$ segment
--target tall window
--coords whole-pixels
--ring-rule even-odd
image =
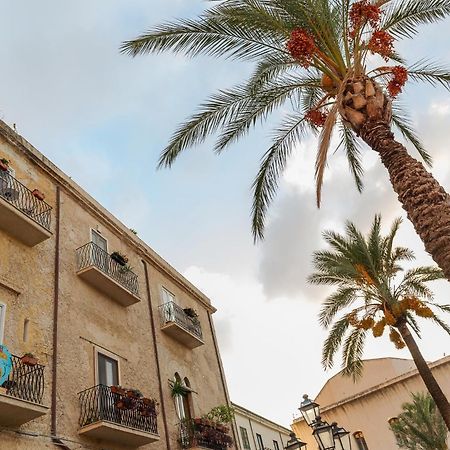
[[[262,437],[260,434],[256,433],[256,438],[258,445],[258,450],[264,450],[264,445]]]
[[[279,450],[279,445],[277,441],[275,440],[273,440],[273,442],[274,450]]]
[[[179,374],[175,372],[174,382],[180,383],[183,389],[183,393],[177,394],[174,396],[175,406],[178,417],[181,421],[186,420],[191,418],[191,409],[190,405],[191,399],[191,392],[189,380],[186,377],[183,381]]]
[[[119,380],[118,361],[112,358],[101,353],[97,353],[97,370],[98,384],[100,384],[108,386],[117,385],[119,384]]]
[[[243,447],[245,450],[249,450],[251,449],[249,440],[247,430],[246,428],[240,426],[240,431]]]
[[[162,303],[164,304],[172,302],[175,302],[175,295],[173,294],[165,288],[163,286],[162,291]]]
[[[92,241],[92,242],[106,252],[107,252],[107,240],[98,232],[92,229],[91,231]]]
[[[353,435],[356,441],[358,448],[358,450],[369,450],[366,441],[362,432],[363,431],[357,431],[353,433]]]
[[[4,333],[4,329],[6,310],[6,305],[2,303],[0,303],[0,344],[4,343],[3,342]]]

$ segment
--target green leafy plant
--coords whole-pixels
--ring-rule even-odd
[[[174,380],[176,381],[171,381],[170,385],[171,389],[171,395],[172,397],[181,396],[186,394],[186,389],[182,382],[179,380]]]
[[[390,419],[389,423],[390,427],[396,438],[397,444],[401,449],[418,450],[447,450],[447,430],[444,422],[436,407],[435,403],[429,394],[421,393],[412,393],[412,401],[402,405],[402,413],[396,418]]]
[[[224,424],[231,423],[234,417],[235,412],[233,407],[226,405],[220,405],[213,408],[206,414],[203,417],[220,424]]]

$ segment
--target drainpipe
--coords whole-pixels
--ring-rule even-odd
[[[229,396],[228,390],[225,379],[224,371],[221,359],[219,352],[218,344],[215,331],[214,326],[211,315],[208,311],[208,317],[214,345],[215,352],[216,354],[222,386],[226,397],[226,402],[229,407],[232,407]],[[235,444],[237,449],[238,442],[235,421],[231,421],[231,427]]]
[[[51,437],[52,441],[59,449],[70,450],[57,436],[57,419],[56,415],[57,393],[57,360],[58,338],[58,320],[59,298],[60,257],[60,217],[61,199],[60,186],[56,186],[56,213],[55,236],[55,249],[54,272],[54,280],[53,325],[53,335],[52,344],[53,348],[52,357],[52,381],[51,404]]]
[[[148,269],[146,261],[142,260],[144,267],[147,295],[150,317],[151,326],[153,342],[155,358],[157,373],[159,384],[159,388],[161,404],[161,411],[163,419],[164,428],[166,440],[166,449],[171,450],[168,428],[166,415],[165,404],[162,385],[161,372],[160,368],[158,348],[156,338],[156,332],[154,316],[151,299],[151,292],[150,288],[149,279]]]

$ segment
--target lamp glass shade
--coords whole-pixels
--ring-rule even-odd
[[[351,450],[351,440],[350,433],[345,430],[346,429],[341,428],[336,432],[334,433],[335,445],[336,450]]]
[[[310,400],[307,395],[304,395],[304,399],[299,408],[302,415],[305,421],[309,426],[316,421],[316,418],[320,416],[320,408],[318,404]]]
[[[316,427],[313,434],[319,446],[319,450],[335,450],[335,441],[333,433],[333,427],[326,423],[322,423]]]
[[[299,450],[303,449],[306,450],[306,446],[307,444],[303,442],[296,437],[295,433],[291,433],[290,436],[291,439],[287,442],[287,446],[284,448],[287,450]]]

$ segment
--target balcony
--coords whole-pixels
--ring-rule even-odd
[[[76,251],[77,255],[78,269],[77,274],[83,279],[97,289],[116,301],[123,306],[127,307],[140,301],[139,292],[138,277],[127,266],[123,266],[110,257],[111,256],[97,245],[91,242],[81,247]]]
[[[211,422],[204,419],[197,418],[190,421],[186,421],[180,425],[180,441],[182,448],[189,448],[193,450],[207,449],[216,450],[225,450],[233,445],[233,440],[229,434],[229,428],[223,425]]]
[[[42,242],[50,237],[51,212],[52,208],[45,201],[37,199],[28,188],[27,188],[6,171],[0,170],[0,228],[25,244],[32,247]]]
[[[132,447],[139,447],[159,440],[157,428],[157,419],[155,407],[150,408],[144,399],[132,399],[124,395],[112,392],[110,387],[103,385],[98,385],[79,393],[80,405],[80,427],[79,434],[86,436]]]
[[[201,326],[198,318],[188,316],[184,310],[180,306],[173,302],[167,302],[159,307],[161,323],[161,330],[187,347],[191,349],[198,347],[204,344]]]
[[[0,424],[3,426],[11,426],[16,427],[35,419],[47,413],[48,408],[42,405],[42,401],[44,389],[44,366],[37,364],[33,366],[24,365],[20,357],[12,355],[12,370],[8,380],[4,383],[0,389]]]

